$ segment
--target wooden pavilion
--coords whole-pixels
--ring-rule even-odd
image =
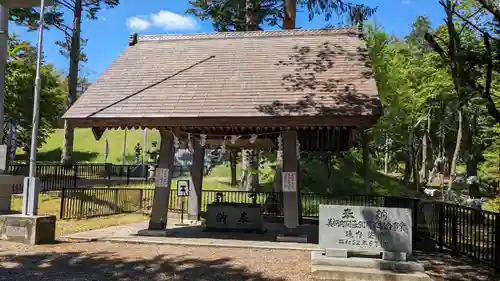
[[[263,139],[274,149],[282,151],[282,172],[291,175],[298,172],[297,150],[348,150],[357,129],[371,126],[382,113],[381,107],[365,44],[357,28],[335,28],[329,29],[241,32],[174,35],[131,35],[128,47],[64,115],[73,127],[92,128],[98,139],[107,128],[157,128],[161,134],[159,168],[172,170],[174,149],[178,138],[189,139],[194,150],[192,177],[194,191],[189,194],[189,214],[198,218],[200,212],[204,147],[208,141],[218,141],[230,144],[230,136],[240,136],[237,145],[251,147]],[[166,229],[171,176],[167,181],[157,185],[149,229],[156,230]],[[288,187],[283,193],[283,206],[286,228],[293,229],[299,225],[299,190]]]

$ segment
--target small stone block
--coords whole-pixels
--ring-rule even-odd
[[[158,230],[142,229],[144,230],[139,230],[137,235],[140,236],[145,236],[160,237],[164,237],[168,236],[168,231],[166,230]]]
[[[406,253],[396,252],[388,252],[384,251],[382,254],[382,259],[388,261],[407,261],[407,258]]]
[[[348,253],[346,249],[337,249],[327,248],[325,251],[325,256],[330,257],[339,257],[346,258],[348,257]]]
[[[308,241],[308,236],[306,235],[295,235],[283,234],[279,234],[276,239],[277,242],[282,242],[301,243],[307,243]]]
[[[34,245],[55,243],[55,234],[56,216],[25,216],[17,214],[12,215],[0,215],[0,239],[3,240]]]

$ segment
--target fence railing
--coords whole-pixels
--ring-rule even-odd
[[[429,233],[433,239],[438,245],[440,250],[447,248],[454,252],[469,256],[488,264],[500,272],[500,246],[496,246],[500,243],[500,213],[495,213],[452,204],[437,202],[421,202],[421,208],[422,212],[428,222],[429,229]]]
[[[143,168],[139,165],[124,165],[102,164],[79,164],[67,166],[59,164],[37,164],[36,169],[36,175],[40,178],[42,192],[47,191],[61,190],[63,188],[71,188],[80,187],[99,186],[130,185],[135,183],[140,184],[149,183],[148,176],[147,166]],[[13,164],[9,166],[8,173],[18,175],[28,175],[29,169],[29,165],[25,164]],[[180,166],[176,166],[174,172],[174,176],[182,176],[188,173],[190,167]],[[13,185],[13,193],[22,193],[22,185]]]

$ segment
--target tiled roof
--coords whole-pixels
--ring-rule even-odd
[[[137,44],[128,47],[66,113],[63,117],[70,119],[143,118],[247,117],[260,117],[268,115],[325,115],[330,114],[376,116],[381,113],[376,86],[368,59],[364,41],[358,38],[357,29],[351,28],[245,32],[174,35],[155,35],[139,36]]]

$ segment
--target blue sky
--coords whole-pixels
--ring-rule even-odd
[[[83,67],[82,74],[94,80],[104,71],[123,50],[127,46],[129,33],[135,31],[141,34],[176,33],[189,33],[208,32],[212,31],[211,22],[207,21],[203,22],[185,15],[185,11],[188,7],[188,0],[121,0],[121,4],[116,8],[104,10],[99,13],[99,20],[91,20],[85,19],[82,25],[82,35],[89,40],[88,45],[84,50],[90,60]],[[438,0],[361,0],[353,1],[379,7],[374,20],[383,26],[390,33],[400,36],[404,36],[417,16],[422,15],[427,15],[434,24],[442,23],[443,15],[442,10],[438,4]],[[66,71],[68,67],[68,59],[59,54],[59,47],[53,43],[63,37],[58,30],[49,30],[45,35],[44,53],[47,62],[55,64],[59,70]],[[326,24],[320,16],[309,22],[305,12],[300,10],[297,17],[297,26],[303,28],[324,28]],[[18,34],[22,39],[36,41],[37,34],[33,32],[26,32],[24,28],[10,24],[10,32]],[[71,17],[66,20],[71,23]]]

